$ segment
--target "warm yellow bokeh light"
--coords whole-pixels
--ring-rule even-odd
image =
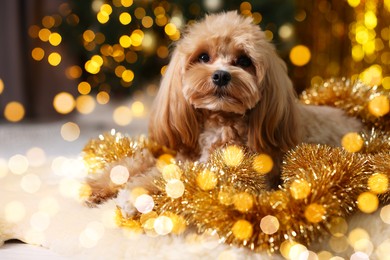
[[[139,7],[134,10],[134,14],[137,19],[142,19],[146,14],[146,12],[144,8],[143,7]]]
[[[76,100],[76,109],[82,114],[89,114],[93,112],[96,106],[95,100],[92,96],[88,95],[81,95],[83,96],[79,96]]]
[[[5,119],[11,122],[16,122],[20,121],[24,118],[25,114],[25,110],[24,106],[20,103],[15,101],[11,102],[9,102],[5,107],[4,111],[4,115]]]
[[[126,48],[130,47],[132,42],[130,36],[126,35],[122,35],[119,40],[120,45],[124,48]]]
[[[144,116],[145,112],[145,108],[144,104],[140,101],[135,101],[131,106],[131,108],[132,112],[135,117],[140,117]]]
[[[265,154],[260,154],[253,159],[253,163],[252,165],[255,171],[261,174],[265,174],[270,172],[272,169],[274,164],[272,159],[269,155]]]
[[[3,93],[4,89],[4,83],[2,79],[0,79],[0,95]]]
[[[130,124],[133,118],[132,113],[130,108],[126,106],[119,106],[114,110],[113,117],[115,123],[121,126],[124,126]]]
[[[76,102],[73,96],[69,93],[65,92],[60,92],[62,93],[59,93],[54,97],[53,104],[54,107],[57,112],[63,114],[67,114],[73,111],[74,107],[75,109]]]
[[[377,25],[377,18],[374,12],[372,11],[367,11],[364,15],[364,22],[365,26],[369,29],[374,29]]]
[[[172,23],[168,23],[165,27],[164,29],[166,34],[169,36],[170,36],[174,35],[177,31],[177,29],[176,25]]]
[[[110,99],[110,97],[108,93],[104,91],[100,91],[97,95],[96,98],[97,102],[102,105],[104,105],[108,103]]]
[[[88,42],[92,42],[95,38],[95,33],[91,30],[86,30],[85,32],[84,30],[83,37],[84,41]]]
[[[291,184],[290,189],[289,188],[291,194],[294,199],[303,199],[307,198],[311,191],[311,188],[309,183],[305,180],[301,180],[297,179]]]
[[[253,196],[250,194],[246,192],[240,192],[236,194],[234,194],[233,201],[235,209],[243,213],[247,212],[252,209],[254,202]]]
[[[317,223],[321,221],[325,218],[326,210],[323,205],[318,204],[316,203],[312,203],[306,207],[305,212],[304,214],[306,219],[310,222],[315,223]]]
[[[377,117],[381,117],[389,113],[390,109],[390,102],[388,97],[383,95],[379,95],[369,101],[368,106],[369,113]]]
[[[380,194],[384,193],[388,191],[389,185],[388,187],[389,181],[387,175],[382,173],[375,173],[369,177],[368,182],[368,186],[370,190],[371,191],[376,194]]]
[[[197,184],[202,190],[207,191],[214,189],[218,183],[218,181],[217,174],[209,170],[206,169],[200,172],[199,172],[196,178],[196,182]]]
[[[383,88],[388,89],[390,89],[390,76],[386,76],[388,77],[384,77],[382,80],[382,84]]]
[[[67,77],[67,78],[71,79],[75,79],[80,78],[82,74],[82,70],[80,66],[76,65],[72,66],[71,66],[67,68],[65,72]]]
[[[84,66],[87,72],[88,72],[92,74],[97,74],[100,70],[100,65],[97,61],[93,60],[88,60],[85,64]]]
[[[133,81],[134,77],[134,74],[132,70],[126,69],[128,70],[123,71],[122,75],[121,76],[123,80],[123,81],[128,82],[129,82]]]
[[[144,36],[144,32],[141,30],[137,29],[133,31],[130,37],[132,42],[132,45],[136,47],[140,46],[142,43]]]
[[[39,39],[44,42],[47,42],[48,41],[51,34],[51,31],[49,29],[45,28],[41,29],[40,28],[38,35]]]
[[[341,141],[342,147],[349,152],[353,153],[356,152],[360,151],[362,149],[364,142],[363,138],[357,133],[356,132],[352,132],[343,136],[342,140]]]
[[[34,60],[39,61],[43,59],[45,54],[45,52],[42,48],[38,47],[37,47],[32,50],[31,55]]]
[[[303,45],[298,45],[294,47],[293,47],[290,52],[290,59],[293,64],[297,66],[303,66],[307,64],[310,61],[311,57],[311,53],[308,47],[307,47]]]
[[[142,18],[142,24],[145,28],[149,28],[153,26],[153,21],[152,17],[148,16],[146,16]]]
[[[360,4],[360,0],[348,0],[348,4],[352,7],[356,7]]]
[[[49,40],[50,44],[54,46],[58,46],[61,42],[62,40],[62,36],[58,33],[52,33],[51,35],[50,33]]]
[[[108,16],[112,13],[112,7],[108,4],[104,4],[100,7],[100,11],[103,15]]]
[[[129,25],[127,24],[131,23],[132,19],[130,14],[126,12],[124,12],[119,15],[119,19],[120,23],[124,25]]]
[[[182,175],[182,171],[178,165],[174,164],[170,164],[166,166],[165,166],[162,171],[162,175],[164,179],[164,180],[168,181],[172,179],[180,179]]]
[[[170,197],[174,199],[181,197],[184,193],[185,189],[183,182],[177,179],[171,179],[167,181],[165,189],[166,192],[168,197]]]
[[[378,196],[370,192],[363,192],[363,193],[359,195],[357,201],[358,207],[362,212],[367,213],[371,213],[377,210],[379,203],[379,201]]]
[[[247,240],[252,236],[253,232],[253,227],[251,223],[246,220],[245,220],[242,219],[235,222],[232,228],[232,232],[235,237],[240,240]]]
[[[103,12],[98,12],[97,15],[97,21],[98,19],[99,23],[104,24],[108,22],[109,20],[109,16],[102,13]]]
[[[48,61],[50,65],[55,66],[59,65],[61,61],[62,58],[60,54],[56,52],[51,53],[48,57]]]
[[[229,145],[231,146],[228,146],[224,149],[222,154],[222,158],[225,164],[230,167],[235,167],[239,166],[242,162],[244,158],[244,154],[243,150],[239,147],[234,145]]]
[[[91,86],[88,82],[84,81],[83,81],[78,84],[78,92],[83,95],[86,95],[90,93],[91,91]]]
[[[130,7],[133,3],[133,0],[121,0],[121,2],[122,6],[126,7]]]
[[[42,25],[46,28],[50,29],[51,28],[55,25],[55,21],[54,17],[50,16],[44,16],[42,19]]]
[[[175,162],[174,156],[170,154],[165,153],[158,157],[156,164],[157,169],[161,172],[162,172],[165,167],[166,166]]]

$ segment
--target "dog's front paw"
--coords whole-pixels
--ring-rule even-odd
[[[101,204],[108,200],[116,197],[118,192],[119,186],[115,186],[107,184],[108,183],[103,183],[98,180],[88,179],[86,185],[86,191],[83,197],[85,197],[85,204],[90,207],[95,207],[99,204]]]

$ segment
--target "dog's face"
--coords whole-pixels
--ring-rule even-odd
[[[184,63],[182,81],[184,98],[194,107],[216,111],[232,112],[240,114],[244,114],[248,110],[254,107],[259,101],[261,97],[261,82],[264,77],[264,66],[266,66],[262,56],[264,49],[261,49],[261,41],[265,41],[264,35],[256,25],[241,22],[241,17],[229,13],[222,17],[208,17],[202,22],[194,25],[183,40],[178,48],[184,58]],[[239,17],[240,21],[236,21]]]
[[[228,112],[246,116],[248,120],[248,147],[254,151],[273,151],[285,150],[297,144],[298,134],[294,131],[289,131],[296,128],[296,122],[295,93],[287,73],[286,65],[278,56],[273,45],[266,39],[265,34],[250,18],[243,17],[234,12],[229,12],[208,16],[204,19],[189,26],[183,34],[183,38],[178,42],[160,86],[151,114],[149,132],[152,139],[173,149],[193,151],[199,148],[198,140],[204,120],[198,110],[203,109],[220,112]]]

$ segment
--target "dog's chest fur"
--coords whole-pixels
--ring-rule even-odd
[[[247,141],[247,117],[240,115],[236,115],[232,113],[212,112],[203,112],[203,116],[204,120],[202,127],[202,131],[199,137],[199,147],[201,147],[201,152],[200,161],[207,161],[208,157],[211,152],[219,147],[226,145],[226,144],[231,145],[235,144],[241,146],[246,145]]]

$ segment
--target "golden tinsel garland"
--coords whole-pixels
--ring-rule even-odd
[[[137,138],[133,138],[111,129],[111,132],[102,134],[96,139],[91,139],[85,146],[82,152],[84,162],[86,163],[89,173],[95,173],[104,171],[111,164],[120,162],[123,159],[127,157],[131,157],[145,149],[147,149],[157,155],[166,152],[173,153],[173,152],[164,147],[159,146],[144,136],[141,136]]]
[[[344,148],[335,148],[324,145],[302,144],[288,152],[283,163],[281,177],[284,184],[276,191],[265,191],[265,175],[272,167],[272,160],[268,155],[251,153],[239,146],[227,146],[214,152],[207,163],[196,162],[175,162],[171,152],[144,138],[135,139],[113,132],[102,135],[96,140],[90,141],[84,149],[84,158],[89,166],[90,172],[97,172],[106,170],[126,157],[135,157],[144,149],[148,149],[156,158],[156,167],[162,175],[155,180],[156,190],[137,192],[148,196],[146,201],[153,204],[150,212],[140,211],[131,215],[118,205],[116,213],[118,225],[139,232],[155,235],[180,234],[192,226],[201,234],[211,234],[222,242],[255,250],[266,250],[272,253],[279,251],[283,253],[283,248],[299,243],[306,245],[332,230],[333,226],[346,218],[357,209],[370,213],[377,208],[372,206],[378,198],[384,203],[390,202],[390,191],[388,183],[390,178],[390,122],[388,113],[382,104],[369,110],[367,102],[378,96],[386,96],[388,102],[388,94],[358,82],[352,83],[347,80],[331,80],[326,82],[320,87],[310,89],[303,94],[302,101],[308,104],[335,106],[344,109],[351,115],[362,118],[369,130],[354,134],[348,141],[359,143],[353,145],[356,152],[351,152]],[[371,114],[373,110],[379,112],[375,115]]]
[[[332,78],[318,85],[314,85],[301,93],[300,99],[304,104],[319,105],[324,105],[336,107],[344,110],[351,116],[359,117],[369,128],[374,127],[381,130],[390,131],[390,118],[389,107],[390,91],[377,86],[372,87],[358,80],[353,80],[344,78],[340,79]]]

